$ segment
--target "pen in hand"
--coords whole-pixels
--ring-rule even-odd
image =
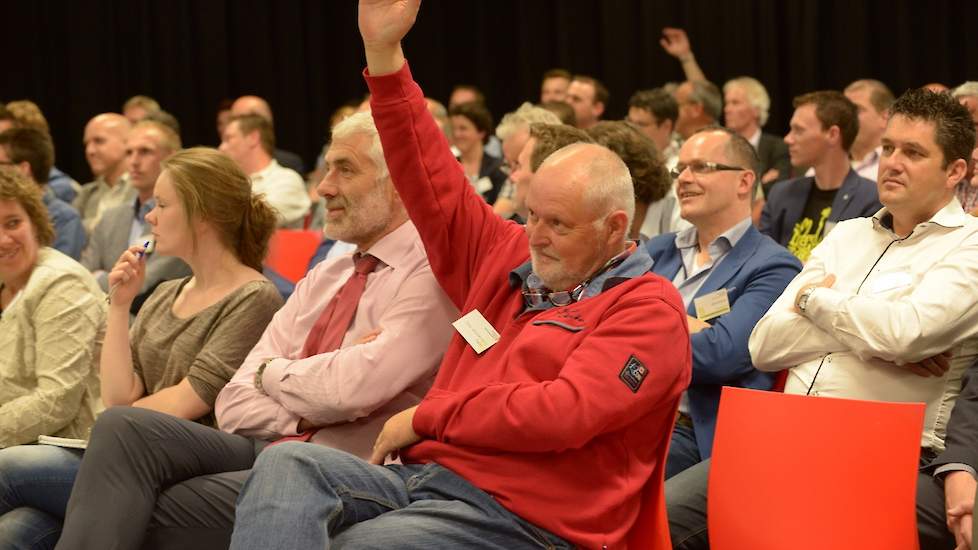
[[[152,240],[147,240],[143,245],[143,249],[137,253],[137,258],[141,259],[153,253],[154,243]],[[119,286],[123,281],[119,281],[111,286],[106,297],[106,303],[111,304],[111,298]]]

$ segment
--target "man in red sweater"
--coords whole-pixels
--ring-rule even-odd
[[[526,228],[498,218],[471,187],[425,105],[423,93],[412,78],[399,43],[418,15],[419,0],[361,0],[359,18],[367,59],[371,106],[394,184],[420,234],[436,279],[463,313],[431,390],[419,405],[392,416],[377,439],[371,464],[337,450],[296,443],[279,444],[261,454],[238,502],[232,548],[325,548],[329,547],[420,548],[625,547],[648,482],[661,486],[662,462],[680,395],[690,381],[691,353],[683,303],[670,281],[648,273],[652,262],[645,249],[625,240],[635,206],[628,169],[613,152],[593,144],[573,144],[551,155],[533,176],[526,199],[529,212]],[[403,464],[380,466],[388,455],[399,456]]]

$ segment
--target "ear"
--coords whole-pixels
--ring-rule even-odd
[[[835,125],[830,126],[826,132],[828,139],[834,143],[841,145],[841,131],[839,127]]]
[[[752,198],[754,193],[754,186],[757,176],[752,170],[744,170],[739,178],[737,186],[737,192],[738,196],[747,196]]]
[[[629,228],[627,215],[624,210],[617,210],[609,214],[606,220],[606,226],[608,229],[608,235],[609,243],[622,243],[627,237]]]
[[[258,130],[254,130],[254,131],[250,133],[245,135],[244,137],[248,145],[253,147],[260,146],[260,133]]]
[[[595,102],[592,107],[592,110],[595,114],[596,118],[600,118],[603,114],[605,110],[605,104],[602,102]]]
[[[957,159],[949,164],[946,170],[946,180],[945,185],[947,189],[952,189],[966,176],[968,167],[967,162],[963,159]]]
[[[36,181],[32,174],[32,170],[28,161],[22,161],[15,165],[18,172],[30,179]],[[46,178],[44,181],[40,181],[40,183],[46,183]]]

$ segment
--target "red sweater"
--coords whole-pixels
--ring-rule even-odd
[[[479,356],[457,333],[448,347],[435,382],[415,413],[413,428],[424,440],[400,453],[405,462],[438,462],[488,493],[513,513],[578,545],[590,548],[621,548],[638,512],[641,491],[659,459],[656,452],[671,434],[676,406],[691,377],[691,349],[682,300],[670,282],[647,272],[569,306],[524,312],[520,287],[509,283],[509,273],[529,259],[528,239],[522,226],[500,219],[471,186],[426,107],[423,95],[406,65],[399,73],[366,78],[372,95],[371,105],[392,179],[424,242],[435,277],[463,314],[477,308],[499,333],[502,339]],[[648,372],[635,392],[623,369],[634,357]]]

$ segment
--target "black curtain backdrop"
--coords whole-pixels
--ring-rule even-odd
[[[753,75],[765,84],[773,100],[767,130],[783,135],[792,111],[791,98],[806,91],[841,87],[858,78],[879,78],[897,93],[935,80],[953,86],[978,77],[978,42],[973,34],[978,20],[978,2],[972,0],[927,2],[898,0],[424,0],[418,22],[404,45],[415,76],[429,95],[445,102],[454,83],[474,83],[484,90],[496,118],[526,99],[537,100],[541,73],[554,66],[593,75],[607,83],[612,95],[606,118],[622,117],[632,91],[682,79],[680,64],[662,51],[658,43],[662,26],[685,27],[703,71],[718,85],[737,75]],[[324,143],[330,112],[367,91],[360,75],[364,65],[354,0],[31,0],[3,0],[0,48],[4,58],[0,102],[28,98],[39,104],[50,122],[58,154],[57,165],[82,182],[91,179],[80,142],[86,121],[98,112],[119,111],[124,100],[135,94],[151,95],[180,120],[185,145],[216,145],[215,109],[219,100],[252,93],[267,98],[273,107],[279,146],[300,153],[310,165]]]

